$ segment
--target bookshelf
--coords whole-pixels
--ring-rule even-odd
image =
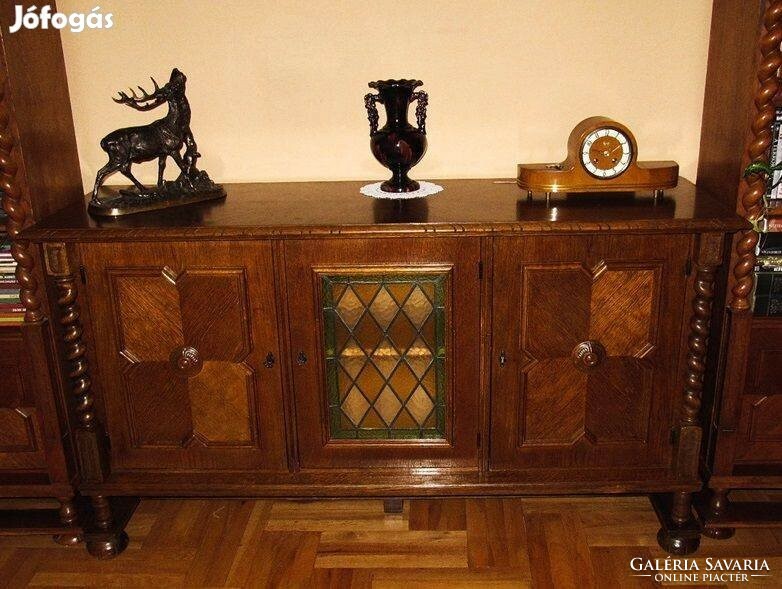
[[[716,283],[727,285],[716,293],[716,300],[727,302],[725,313],[713,318],[714,332],[703,395],[705,441],[701,458],[701,469],[707,488],[694,504],[705,527],[704,534],[714,538],[729,538],[737,527],[782,526],[782,503],[731,502],[728,494],[735,489],[782,489],[782,372],[779,367],[782,360],[782,316],[759,316],[763,301],[755,300],[760,235],[751,226],[782,230],[779,207],[765,211],[763,198],[769,186],[763,176],[742,177],[747,164],[758,161],[768,162],[775,157],[774,132],[782,62],[782,0],[714,0],[697,183],[736,208],[737,212],[748,220],[748,227],[737,235],[731,244],[727,275]]]
[[[4,211],[0,208],[0,328],[14,327],[23,321],[25,311],[20,298],[20,285],[15,275],[16,263],[12,255],[11,241],[6,230],[8,219]]]
[[[16,2],[0,0],[0,185],[5,233],[12,242],[11,255],[19,285],[19,297],[27,311],[0,323],[0,430],[4,432],[0,453],[0,498],[24,498],[56,501],[54,509],[0,510],[0,528],[56,534],[60,543],[74,543],[80,537],[74,501],[78,470],[70,457],[70,431],[66,417],[61,368],[56,358],[57,326],[48,320],[49,313],[36,252],[28,243],[17,238],[22,229],[42,218],[82,199],[82,190],[66,76],[59,31],[53,29],[8,33]],[[5,255],[0,266],[8,267],[9,260]],[[34,3],[22,2],[25,7]]]

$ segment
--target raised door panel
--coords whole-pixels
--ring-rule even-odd
[[[779,373],[782,362],[782,325],[774,319],[755,319],[752,329],[748,353],[748,361],[745,391],[741,401],[741,413],[738,430],[739,442],[736,446],[736,461],[743,463],[782,463],[782,378]]]
[[[272,256],[270,244],[263,242],[250,244],[226,242],[194,245],[182,244],[92,244],[83,246],[83,258],[89,276],[88,291],[101,381],[112,444],[114,470],[177,468],[186,470],[281,469],[286,468],[283,406],[278,344]]]
[[[493,378],[491,412],[491,470],[498,471],[545,468],[578,469],[668,467],[671,458],[670,429],[673,424],[672,410],[680,393],[676,376],[686,280],[684,269],[691,240],[683,235],[660,238],[628,236],[574,236],[570,237],[496,238],[493,305]]]
[[[782,364],[782,320],[775,318],[757,318],[753,324],[748,351],[748,359],[745,392],[749,394],[772,395],[782,395],[782,376],[780,376],[780,368]]]
[[[480,242],[476,239],[359,239],[285,242],[285,253],[292,357],[298,359],[293,369],[298,443],[303,469],[377,467],[398,468],[429,467],[477,470],[478,462],[480,339]]]
[[[6,327],[0,330],[0,471],[19,471],[44,470],[46,466],[39,414],[33,399],[32,366],[26,355],[22,338],[18,330]]]

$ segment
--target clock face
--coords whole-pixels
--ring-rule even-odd
[[[622,132],[612,128],[603,127],[593,130],[585,139],[581,148],[581,160],[588,173],[595,177],[608,179],[616,177],[623,173],[628,167],[632,159],[632,148],[628,137]]]

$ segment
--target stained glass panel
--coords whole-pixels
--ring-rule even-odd
[[[331,437],[339,439],[445,439],[445,366],[446,356],[445,333],[445,274],[367,274],[363,275],[327,275],[322,278],[326,347],[326,361]]]

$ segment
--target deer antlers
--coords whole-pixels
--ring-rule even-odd
[[[137,86],[143,96],[137,96],[132,88],[129,88],[130,96],[123,91],[118,92],[120,98],[112,98],[116,103],[125,104],[139,110],[151,110],[166,100],[160,94],[160,87],[152,76],[151,79],[155,88],[151,95],[140,86]]]

